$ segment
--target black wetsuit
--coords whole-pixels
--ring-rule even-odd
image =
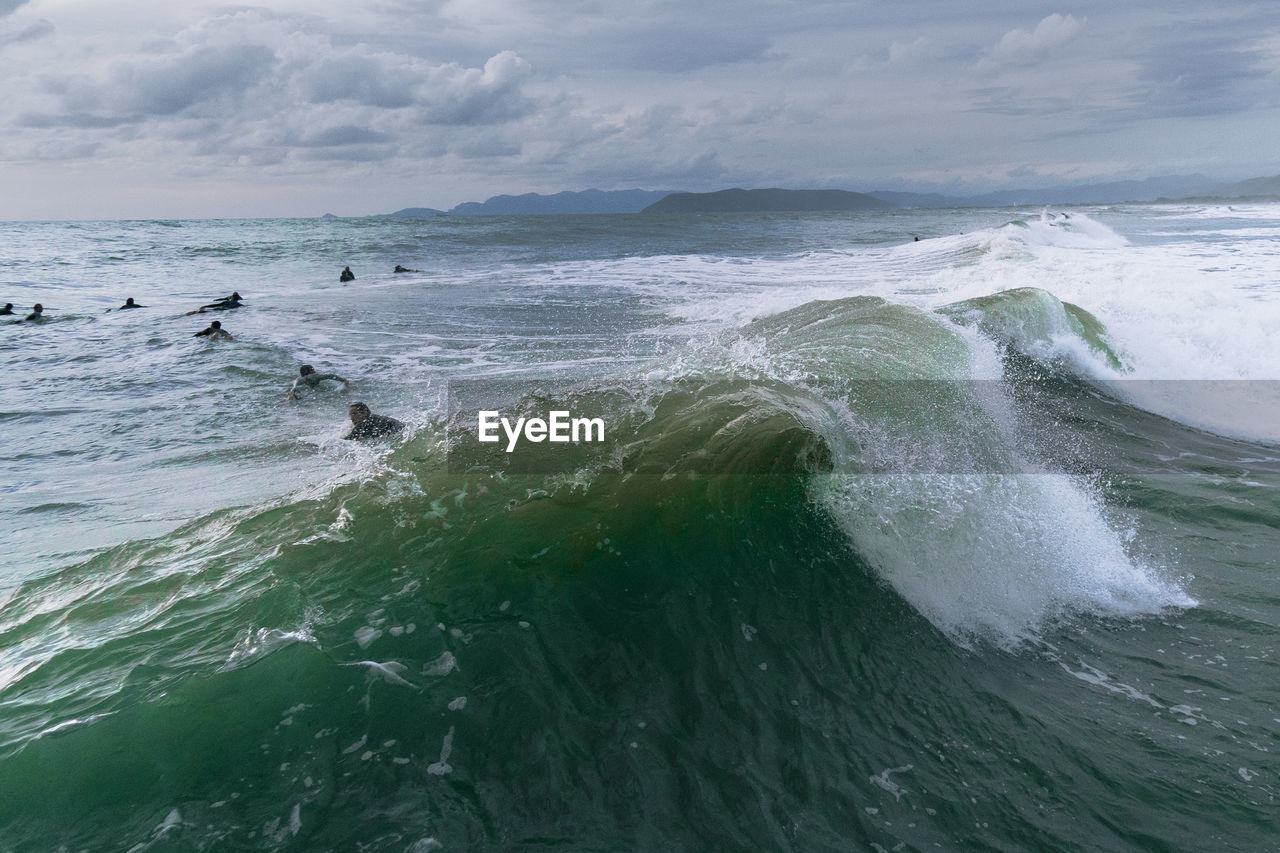
[[[242,307],[242,302],[238,300],[232,300],[228,298],[207,305],[201,306],[201,311],[214,310],[229,310]]]
[[[211,326],[192,335],[195,337],[208,337],[214,340],[223,339],[230,339],[230,335],[225,329],[219,328],[214,328]]]
[[[355,280],[355,276],[349,269],[345,269],[340,275],[340,282],[345,283],[350,281]]]
[[[395,419],[383,415],[370,414],[366,419],[353,426],[344,439],[354,439],[359,440],[381,438],[392,436],[405,429],[405,424]]]
[[[118,310],[125,310],[138,308],[142,308],[147,307],[136,303],[127,303],[121,306],[120,306]]]
[[[33,312],[24,318],[24,322],[43,322],[49,318],[41,312]]]
[[[296,377],[288,393],[295,394],[300,390],[304,388],[317,389],[321,382],[328,381],[333,381],[347,384],[348,380],[336,374],[328,373],[313,373]]]
[[[4,307],[0,309],[0,315],[12,315],[15,313],[11,307]]]

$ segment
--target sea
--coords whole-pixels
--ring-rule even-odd
[[[1085,851],[1280,850],[1280,204],[1243,202],[821,213],[112,221],[0,223],[0,300],[17,306],[0,329],[0,851]],[[603,423],[574,442],[480,443],[480,412],[527,420],[561,412]],[[349,442],[348,406],[355,401],[407,425],[394,439]],[[350,380],[286,399],[303,363]],[[187,313],[235,290],[244,298],[238,310]],[[217,318],[232,341],[194,336]],[[16,323],[39,301],[47,320]]]

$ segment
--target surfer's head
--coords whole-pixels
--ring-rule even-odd
[[[370,417],[371,413],[368,407],[362,402],[357,402],[350,405],[348,411],[351,422],[357,425]]]
[[[305,376],[315,373],[314,367],[308,364],[305,364],[300,366],[300,375]]]

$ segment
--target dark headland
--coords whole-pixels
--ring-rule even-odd
[[[427,218],[444,215],[453,216],[571,215],[636,213],[667,195],[669,191],[630,190],[608,191],[590,189],[578,192],[565,191],[550,195],[531,193],[520,195],[497,195],[483,202],[468,202],[460,204],[446,211],[425,207],[406,208],[386,215],[391,218]]]
[[[706,193],[673,193],[646,207],[643,213],[776,212],[843,211],[868,211],[892,209],[898,205],[865,194],[841,190],[791,190],[775,189],[732,189]]]
[[[444,211],[432,208],[424,207],[415,207],[402,209],[390,214],[385,214],[389,218],[429,218],[437,216],[446,215]]]
[[[603,191],[591,189],[579,192],[562,192],[551,195],[529,193],[517,196],[507,195],[494,196],[482,203],[469,202],[455,206],[448,213],[457,216],[492,215],[528,215],[551,214],[577,215],[588,214],[620,214],[637,212],[666,196],[669,192],[638,190]]]

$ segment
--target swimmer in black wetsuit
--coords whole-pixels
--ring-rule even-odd
[[[340,275],[340,282],[344,283],[355,280],[355,276],[348,265],[346,266]]]
[[[13,303],[6,303],[2,309],[0,309],[0,315],[12,315],[16,312],[13,311]]]
[[[392,437],[400,432],[405,428],[405,424],[390,417],[372,414],[367,406],[363,402],[352,403],[348,411],[353,427],[344,438],[348,440],[360,440]]]
[[[211,341],[224,340],[228,341],[233,340],[232,336],[227,332],[221,328],[221,322],[216,320],[211,322],[210,326],[203,330],[194,334],[193,337],[208,337]]]
[[[238,292],[233,292],[230,296],[219,299],[212,303],[202,306],[196,310],[187,312],[188,315],[209,311],[222,310],[230,310],[242,307],[242,301]]]
[[[215,310],[228,310],[241,307],[242,299],[238,291],[234,291],[232,294],[202,307],[202,309]]]
[[[124,310],[147,307],[136,303],[133,297],[129,297],[124,305],[120,306],[119,310]]]
[[[404,267],[400,265],[396,265],[393,271],[395,273],[418,273],[422,271],[415,269],[409,269]]]
[[[24,322],[35,322],[40,323],[45,322],[48,318],[44,316],[42,303],[34,304],[32,313],[28,315],[24,318]]]
[[[290,400],[298,400],[298,392],[304,388],[317,389],[322,382],[327,381],[341,382],[344,390],[350,388],[350,381],[333,373],[318,374],[311,365],[301,365],[300,370],[300,376],[294,380],[292,387],[286,392],[286,398]]]

